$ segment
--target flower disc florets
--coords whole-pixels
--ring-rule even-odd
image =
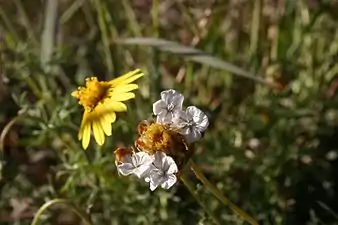
[[[143,121],[138,125],[138,130],[139,136],[135,142],[136,151],[123,150],[119,149],[115,151],[116,157],[117,169],[121,175],[128,175],[132,174],[149,182],[151,190],[154,190],[159,186],[167,190],[176,183],[177,179],[176,175],[185,165],[191,156],[193,152],[188,148],[188,144],[199,140],[209,124],[207,116],[201,110],[194,106],[189,106],[184,112],[182,109],[183,99],[183,95],[174,90],[168,90],[161,93],[161,99],[155,102],[153,106],[153,112],[156,117],[155,122]]]
[[[190,156],[187,143],[185,137],[176,131],[171,129],[170,126],[157,123],[152,123],[146,127],[142,133],[140,133],[140,137],[135,141],[135,145],[139,150],[147,153],[151,155],[155,154],[158,151],[162,152],[174,159],[180,169],[184,166],[184,164]],[[144,122],[141,122],[139,126],[143,126]]]
[[[111,87],[111,86],[109,82],[101,81],[97,81],[99,80],[95,77],[89,77],[91,78],[86,78],[85,86],[83,87],[79,87],[77,91],[72,95],[77,98],[78,98],[79,102],[79,104],[83,106],[86,110],[91,111],[101,102],[105,100],[107,98],[109,98],[109,91]]]

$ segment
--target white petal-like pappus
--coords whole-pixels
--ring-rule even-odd
[[[136,177],[141,178],[145,177],[146,175],[147,177],[150,170],[150,165],[141,165],[139,166],[138,167],[134,169],[133,173]]]
[[[120,174],[124,176],[127,176],[133,173],[134,167],[131,163],[122,163],[117,165],[117,169],[119,173]]]
[[[159,114],[167,109],[167,107],[166,103],[162,100],[160,100],[156,101],[153,105],[153,111],[154,115],[159,115]]]
[[[177,106],[177,110],[181,110],[182,108],[183,103],[184,99],[184,96],[180,93],[175,90],[171,89],[164,91],[161,92],[161,100],[163,100],[166,104],[167,105],[173,104],[176,108]]]
[[[173,114],[170,112],[166,110],[161,112],[157,115],[156,120],[156,122],[162,124],[170,124],[172,122]]]
[[[200,132],[202,132],[206,130],[209,124],[208,118],[205,113],[201,111],[201,110],[194,106],[190,106],[186,108],[187,115],[188,113],[191,117],[197,129],[199,129]]]
[[[161,185],[162,188],[164,189],[168,189],[172,187],[177,181],[177,176],[173,174],[169,174],[171,175],[168,175],[166,181],[164,181]]]
[[[178,129],[179,133],[180,133],[185,136],[185,137],[189,143],[199,140],[202,136],[202,134],[201,133],[205,131],[209,125],[208,118],[201,110],[194,106],[189,106],[186,110],[185,112],[181,111],[175,113],[173,120],[172,119],[173,123],[171,125],[173,128]]]
[[[134,153],[130,155],[124,157],[123,162],[117,165],[117,169],[120,174],[125,176],[133,174],[139,178],[141,178],[147,176],[152,165],[154,158],[148,154],[144,152],[137,152],[139,153]]]
[[[190,129],[190,130],[189,134],[185,135],[187,141],[190,143],[200,140],[202,136],[201,132],[197,129]]]
[[[156,117],[156,122],[159,123],[164,124],[168,124],[172,123],[173,115],[178,111],[182,110],[183,100],[184,102],[184,96],[180,93],[174,90],[170,89],[171,90],[162,91],[161,94],[161,99],[157,101],[153,104],[153,112]]]
[[[153,168],[154,169],[150,170],[149,176],[150,190],[152,191],[156,189],[159,185],[161,185],[162,182],[164,177],[163,175],[163,171],[159,170],[161,169]]]
[[[176,164],[174,160],[169,156],[162,152],[156,152],[154,159],[153,166],[150,170],[149,175],[145,180],[150,183],[150,189],[151,191],[155,190],[159,185],[163,188],[167,189],[171,187],[177,182],[177,178],[175,174],[179,171]]]

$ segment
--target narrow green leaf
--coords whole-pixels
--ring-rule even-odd
[[[259,83],[267,85],[271,87],[277,87],[278,85],[267,80],[259,76],[253,74],[245,70],[244,70],[237,66],[219,59],[215,57],[210,54],[198,49],[182,45],[175,42],[154,38],[148,38],[136,37],[134,38],[128,38],[117,41],[118,44],[131,45],[143,45],[157,48],[161,51],[168,52],[175,54],[181,55],[185,57],[189,60],[203,64],[208,65],[215,68],[225,70],[236,75],[244,77],[252,80]]]

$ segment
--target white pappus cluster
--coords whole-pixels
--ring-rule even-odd
[[[169,189],[171,187],[176,183],[177,179],[176,174],[178,170],[177,166],[172,157],[166,155],[165,153],[158,151],[154,155],[150,155],[144,152],[140,152],[134,153],[130,155],[125,156],[122,163],[117,165],[118,172],[122,175],[126,176],[129,175],[133,175],[141,179],[143,179],[150,184],[150,190],[153,191],[159,186],[165,189]]]
[[[209,124],[208,117],[201,110],[194,106],[190,106],[184,111],[182,108],[184,97],[182,94],[174,90],[171,89],[161,92],[161,99],[157,101],[153,104],[153,112],[156,117],[156,122],[158,123],[170,125],[172,128],[176,128],[186,139],[190,143],[197,141],[202,137],[202,133],[206,130]]]
[[[182,108],[184,98],[183,94],[171,89],[161,92],[161,99],[157,101],[153,104],[153,112],[156,117],[156,123],[167,125],[175,131],[176,131],[185,137],[189,144],[198,140],[202,137],[202,133],[206,130],[209,124],[208,118],[201,110],[194,106],[190,106],[184,111]],[[150,186],[150,190],[152,191],[159,187],[166,189],[171,188],[177,181],[176,175],[178,171],[178,167],[173,158],[158,150],[153,156],[145,152],[141,151],[132,153],[124,156],[122,162],[117,164],[117,169],[120,174],[125,176],[129,175],[133,175],[148,182]]]

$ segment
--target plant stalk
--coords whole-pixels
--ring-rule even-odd
[[[215,224],[219,225],[221,224],[219,220],[215,217],[209,208],[205,204],[198,195],[197,195],[193,185],[186,176],[182,174],[180,177],[180,179],[187,188],[188,190],[200,205],[209,216],[213,220]]]
[[[54,205],[59,204],[63,204],[67,206],[83,220],[85,225],[92,225],[92,224],[89,218],[90,218],[88,215],[83,212],[76,206],[69,201],[65,199],[54,199],[47,202],[39,208],[39,209],[36,213],[31,224],[32,225],[38,225],[39,223],[39,221],[43,213],[49,208]]]
[[[237,214],[244,220],[248,222],[252,225],[258,225],[258,222],[248,214],[244,211],[238,207],[227,198],[210,182],[204,175],[198,166],[191,160],[190,161],[192,170],[198,179],[208,188],[211,193],[225,205],[226,205],[233,211]]]

